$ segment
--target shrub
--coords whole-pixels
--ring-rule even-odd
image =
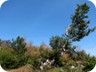
[[[86,72],[92,70],[94,67],[96,63],[96,58],[94,57],[90,57],[86,59],[85,66],[83,70]]]
[[[21,57],[12,53],[12,52],[7,50],[3,50],[1,51],[0,52],[0,63],[4,69],[12,69],[20,67],[26,64],[27,62],[27,56]]]
[[[10,52],[6,51],[1,51],[0,54],[0,58],[1,66],[2,64],[3,68],[8,69],[17,68],[18,66],[18,61],[14,55]]]
[[[33,67],[35,63],[35,62],[37,59],[37,57],[33,56],[28,56],[27,63],[28,64],[32,65]]]

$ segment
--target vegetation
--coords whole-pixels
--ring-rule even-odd
[[[85,2],[85,4],[79,5],[77,5],[77,8],[74,15],[71,16],[72,22],[72,24],[66,29],[66,33],[65,33],[61,36],[55,35],[57,36],[52,36],[52,38],[50,38],[50,47],[47,45],[43,43],[39,46],[33,46],[31,42],[29,43],[25,42],[25,39],[23,37],[19,37],[19,35],[14,41],[14,39],[6,41],[7,40],[0,40],[0,63],[4,69],[6,69],[10,71],[11,68],[13,72],[14,70],[12,69],[21,70],[16,72],[35,72],[86,72],[90,70],[95,66],[96,62],[96,57],[88,55],[84,50],[80,51],[78,51],[74,50],[78,47],[72,45],[72,42],[79,41],[86,36],[87,36],[96,29],[94,28],[96,27],[89,29],[88,26],[90,22],[87,18],[88,18],[87,14],[90,8]]]
[[[86,3],[82,5],[77,5],[77,8],[74,15],[71,16],[72,22],[72,23],[69,27],[67,36],[73,40],[71,41],[79,41],[86,36],[87,36],[92,32],[94,31],[96,27],[89,29],[91,28],[88,28],[89,23],[90,25],[90,20],[86,19],[88,18],[88,15],[87,14],[90,8],[89,5],[88,7]]]

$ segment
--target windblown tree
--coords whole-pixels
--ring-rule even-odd
[[[86,19],[88,18],[88,15],[87,14],[90,8],[89,5],[88,7],[86,3],[85,3],[81,5],[77,5],[77,8],[74,15],[71,16],[72,22],[73,23],[69,26],[68,27],[66,30],[66,34],[65,32],[64,36],[60,37],[61,36],[53,36],[50,40],[50,44],[53,49],[58,47],[59,48],[63,47],[64,45],[66,50],[67,49],[69,44],[69,47],[73,40],[74,41],[79,41],[86,36],[87,36],[96,29],[96,27],[92,28],[89,28],[90,20]]]
[[[90,29],[89,27],[88,29],[89,23],[90,25],[90,20],[86,19],[88,18],[88,15],[87,14],[90,8],[89,5],[88,7],[86,3],[85,3],[81,5],[77,5],[77,9],[75,10],[75,14],[71,16],[72,22],[72,23],[67,29],[67,34],[66,32],[67,38],[68,36],[70,40],[71,39],[73,41],[79,41],[86,36],[87,36],[96,29],[96,27]]]
[[[66,30],[66,32],[63,37],[61,36],[62,37],[58,36],[53,36],[50,40],[50,44],[52,48],[53,49],[55,54],[54,53],[55,57],[59,58],[58,59],[59,62],[59,60],[61,52],[61,50],[65,51],[63,50],[67,51],[66,50],[70,53],[70,55],[74,56],[73,55],[76,57],[77,56],[75,52],[75,50],[76,46],[72,46],[72,44],[71,46],[72,42],[79,41],[86,36],[87,36],[96,29],[96,27],[92,28],[89,28],[90,20],[86,19],[88,18],[88,15],[87,14],[90,8],[89,5],[88,7],[86,3],[85,3],[81,5],[77,5],[77,7],[75,11],[75,14],[71,16],[72,22],[72,23]],[[56,60],[58,60],[56,59],[54,59]]]

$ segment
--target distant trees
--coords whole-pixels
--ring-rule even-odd
[[[1,40],[0,38],[0,50],[1,48],[5,49],[10,48],[11,44],[10,40]]]

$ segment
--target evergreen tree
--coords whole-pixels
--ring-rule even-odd
[[[71,16],[72,22],[72,23],[67,29],[67,34],[66,32],[67,38],[68,36],[70,40],[71,39],[73,41],[80,41],[83,37],[87,36],[96,29],[96,27],[89,29],[91,28],[88,28],[89,23],[90,25],[90,20],[86,19],[88,18],[88,15],[87,14],[90,8],[89,5],[88,7],[86,3],[85,3],[81,5],[77,5],[77,9],[75,10],[75,14]]]
[[[13,51],[16,55],[20,55],[23,56],[24,55],[26,50],[28,50],[26,48],[26,44],[24,40],[24,38],[18,36],[16,39],[17,40],[12,40],[12,44],[11,44]]]
[[[63,51],[59,51],[62,50],[64,51],[65,48],[65,52],[67,50],[71,55],[76,56],[78,55],[75,53],[76,46],[71,47],[73,46],[70,44],[74,41],[79,41],[86,36],[87,36],[96,29],[96,27],[90,29],[89,26],[90,22],[91,21],[86,18],[88,18],[87,14],[90,8],[86,3],[85,3],[81,5],[77,5],[77,8],[74,15],[71,16],[72,22],[72,23],[66,30],[66,34],[65,32],[64,36],[60,37],[61,36],[53,36],[50,40],[50,44],[52,48],[54,51],[54,56],[56,61],[59,62],[60,57],[60,53]]]
[[[69,49],[71,46],[71,42],[68,40],[70,39],[68,39],[64,36],[61,37],[56,35],[57,36],[52,36],[52,38],[50,38],[50,44],[53,50],[56,49],[60,48],[59,49],[60,51],[62,48]]]

